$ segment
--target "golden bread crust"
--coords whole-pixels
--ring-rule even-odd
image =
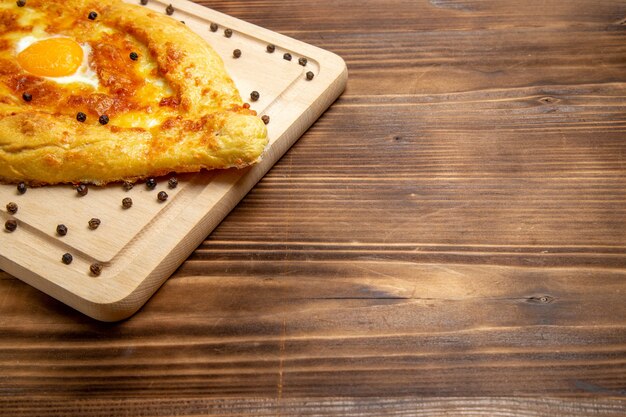
[[[27,6],[45,15],[46,33],[70,37],[91,46],[90,65],[95,68],[100,83],[97,89],[76,84],[62,85],[27,73],[10,59],[15,55],[11,34],[28,32],[29,28],[11,24],[22,10],[6,8],[0,10],[0,69],[0,117],[0,179],[6,182],[24,181],[33,184],[42,184],[87,182],[97,184],[164,174],[171,171],[186,172],[217,168],[243,167],[258,161],[267,143],[266,125],[242,101],[220,58],[200,37],[176,20],[141,7],[114,0],[67,0],[61,1],[29,0]],[[143,76],[127,58],[129,48],[141,50],[142,60],[151,62]],[[110,117],[110,123],[102,126],[97,119],[102,113]],[[78,111],[88,114],[88,122],[76,121]],[[99,14],[96,23],[85,18],[92,10]],[[34,95],[30,103],[20,98],[26,90]],[[13,16],[7,18],[7,9]]]

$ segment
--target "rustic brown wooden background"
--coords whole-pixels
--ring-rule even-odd
[[[135,317],[118,324],[97,324],[6,274],[0,273],[0,408],[4,414],[29,416],[198,415],[238,413],[260,415],[378,415],[625,416],[626,404],[626,1],[598,0],[352,0],[264,1],[201,1],[207,6],[335,52],[347,59],[350,75],[347,91],[275,167]]]

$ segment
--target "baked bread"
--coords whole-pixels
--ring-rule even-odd
[[[117,0],[0,0],[0,181],[13,183],[23,181],[34,185],[77,182],[100,184],[121,180],[131,180],[174,172],[192,172],[202,169],[245,167],[259,159],[267,143],[266,125],[241,99],[220,58],[205,41],[177,20],[140,6],[127,4]]]

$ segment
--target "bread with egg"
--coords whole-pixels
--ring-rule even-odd
[[[0,0],[0,179],[4,182],[25,182],[34,184],[73,183],[82,182],[100,184],[177,172],[190,172],[202,169],[244,167],[259,160],[267,142],[266,125],[241,99],[220,58],[206,42],[179,21],[141,6],[130,5],[117,0],[27,0],[23,6],[12,0]]]

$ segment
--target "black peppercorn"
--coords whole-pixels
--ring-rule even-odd
[[[95,20],[97,18],[98,14],[96,12],[92,11],[88,14],[88,19],[91,20]]]
[[[231,29],[225,29],[224,34],[225,37],[229,38],[231,37],[233,33]]]
[[[146,187],[151,190],[155,188],[157,184],[156,179],[152,177],[151,177],[146,180]]]
[[[128,209],[132,207],[133,203],[132,199],[128,197],[127,197],[122,200],[122,206],[124,209]]]
[[[62,256],[62,262],[67,265],[71,264],[73,260],[73,256],[69,253],[64,253]]]
[[[5,229],[10,232],[12,232],[16,230],[17,228],[17,221],[12,219],[11,220],[7,220],[5,223]]]
[[[306,79],[310,81],[311,80],[314,78],[314,73],[310,71],[309,70],[306,74]]]
[[[275,45],[271,44],[268,44],[266,48],[266,51],[269,53],[273,53],[275,50]]]
[[[80,122],[85,122],[87,118],[87,116],[86,114],[82,112],[78,112],[76,116],[76,120]]]
[[[30,93],[24,92],[22,95],[23,100],[27,102],[33,101],[32,100],[32,95]]]
[[[142,5],[146,5],[148,4],[148,0],[140,0],[140,4]]]
[[[176,177],[173,177],[168,180],[168,185],[170,189],[173,189],[177,187],[178,185],[178,181]]]
[[[134,61],[137,61],[139,57],[139,55],[135,52],[131,52],[129,55],[130,59]]]
[[[101,274],[103,267],[101,264],[96,262],[90,265],[90,271],[94,276],[98,276]]]
[[[66,235],[68,231],[67,227],[63,224],[58,224],[56,230],[57,234],[61,236],[65,236]]]
[[[210,29],[212,32],[216,32],[218,29],[218,25],[215,23],[211,23],[210,25]]]
[[[290,53],[286,53],[283,55],[283,59],[288,60],[286,61],[291,61],[292,59],[292,57]]]
[[[160,191],[157,196],[158,201],[163,202],[167,200],[168,198],[168,194],[164,191]]]
[[[105,125],[109,123],[109,117],[106,115],[101,115],[99,118],[99,122],[101,125]]]
[[[242,54],[241,50],[239,49],[235,49],[233,52],[233,57],[236,58],[240,58]]]
[[[26,1],[24,0],[17,0],[16,4],[17,4],[18,7],[24,7],[26,5]]]
[[[252,101],[256,101],[260,98],[260,94],[256,91],[252,91],[250,95],[250,97]]]
[[[97,218],[91,218],[88,223],[89,229],[93,230],[97,229],[100,225],[101,224],[101,220]]]
[[[123,188],[127,191],[131,190],[134,186],[134,184],[132,182],[128,181],[124,181],[123,186]]]
[[[76,191],[78,195],[82,197],[83,196],[87,195],[89,190],[87,185],[83,184],[79,184],[76,188]]]
[[[20,194],[24,194],[27,190],[26,184],[23,182],[19,182],[17,186],[17,192]]]
[[[13,214],[17,213],[18,209],[18,208],[17,204],[13,202],[9,202],[6,206],[6,209],[8,213]]]
[[[267,115],[263,115],[261,118],[264,123],[265,124],[267,125],[270,121],[270,117]]]
[[[172,14],[173,16],[174,10],[175,12],[174,8],[170,3],[166,8],[166,14],[171,16]]]
[[[304,66],[306,66],[308,62],[307,58],[301,57],[298,62],[299,62],[299,65]]]

